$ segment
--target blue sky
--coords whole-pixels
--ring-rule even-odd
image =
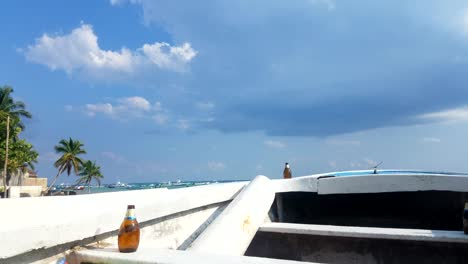
[[[142,182],[176,180],[207,180],[250,179],[259,173],[279,179],[285,161],[290,161],[294,176],[338,170],[367,169],[381,160],[383,168],[468,171],[468,3],[464,1],[435,1],[306,0],[290,1],[151,1],[147,0],[75,1],[1,1],[0,83],[14,86],[16,98],[25,102],[33,115],[24,134],[40,153],[37,169],[42,177],[53,177],[56,171],[52,164],[57,157],[52,148],[60,139],[70,137],[83,141],[88,152],[86,158],[101,164],[106,181]],[[73,182],[75,177],[63,175],[58,182]]]

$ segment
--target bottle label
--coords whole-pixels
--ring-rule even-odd
[[[125,218],[129,220],[134,220],[136,219],[134,210],[136,209],[128,209],[126,213],[126,214]]]

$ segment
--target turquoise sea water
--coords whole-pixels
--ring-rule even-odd
[[[77,189],[77,186],[60,185],[56,186],[54,192],[67,191],[73,191],[77,194],[101,193],[106,192],[115,192],[135,190],[151,189],[162,188],[174,189],[179,188],[185,188],[195,186],[207,185],[211,184],[215,184],[223,182],[236,182],[234,181],[187,181],[181,182],[177,181],[177,182],[161,182],[149,183],[131,183],[118,185],[114,184],[104,184],[100,186],[92,186],[88,190],[88,186],[83,186],[83,190]]]

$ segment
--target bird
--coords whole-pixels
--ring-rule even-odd
[[[290,167],[288,163],[286,161],[285,166],[283,173],[283,178],[286,179],[292,178],[292,175]]]

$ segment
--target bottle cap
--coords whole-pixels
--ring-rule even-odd
[[[135,205],[129,205],[128,204],[127,209],[135,209]]]

